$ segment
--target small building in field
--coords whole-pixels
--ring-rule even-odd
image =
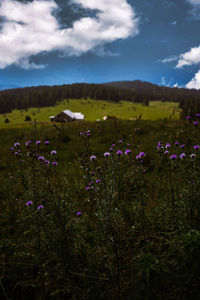
[[[84,115],[82,113],[78,112],[73,112],[68,109],[66,110],[64,110],[57,115],[55,116],[50,116],[50,120],[53,122],[71,122],[79,120],[84,120]]]

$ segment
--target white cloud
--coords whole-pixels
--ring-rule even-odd
[[[200,0],[187,0],[190,4],[195,6],[198,5],[196,6],[200,5]]]
[[[15,64],[25,68],[41,68],[45,66],[37,65],[29,62],[29,58],[38,54],[51,51],[58,50],[68,55],[80,55],[85,52],[92,50],[107,43],[112,42],[118,39],[124,39],[138,34],[138,19],[132,7],[128,4],[126,0],[72,0],[73,3],[85,9],[97,10],[96,17],[84,17],[74,22],[72,27],[63,29],[57,20],[54,13],[59,8],[54,0],[35,0],[26,3],[13,0],[0,0],[0,16],[4,21],[1,27],[0,34],[0,68],[2,69],[10,65]]]
[[[176,66],[176,68],[180,68],[186,65],[191,65],[200,63],[200,46],[196,47],[194,47],[190,49],[191,50],[185,53],[180,55],[178,62]]]
[[[159,62],[166,63],[176,61],[178,58],[178,56],[170,56],[172,57],[165,58],[161,60],[159,60]]]
[[[195,75],[195,77],[191,79],[192,80],[188,82],[185,86],[186,88],[191,89],[200,89],[200,69]]]

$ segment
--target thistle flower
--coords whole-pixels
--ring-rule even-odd
[[[81,210],[80,212],[79,210],[76,214],[77,216],[81,216],[82,214]]]
[[[129,155],[131,152],[131,150],[130,149],[126,149],[125,151],[125,155]]]
[[[121,150],[117,150],[116,153],[119,157],[120,156],[124,154],[123,153]]]
[[[30,206],[34,203],[32,201],[28,201],[27,203],[26,201],[26,206]]]
[[[20,154],[18,152],[14,152],[14,153],[16,156]]]
[[[139,153],[140,157],[145,157],[147,155],[143,152],[141,152]]]
[[[38,211],[44,208],[44,206],[42,205],[38,205],[37,209]]]
[[[44,141],[45,146],[46,145],[50,145],[50,141]]]
[[[167,149],[171,147],[170,143],[166,143],[165,149],[166,148]]]
[[[194,159],[196,156],[196,154],[192,153],[190,156],[190,158]]]
[[[110,151],[111,152],[115,151],[114,150],[111,146]]]
[[[44,161],[46,159],[42,156],[39,156],[38,159],[40,161]]]
[[[40,145],[41,143],[41,141],[39,139],[37,142],[36,140],[36,145]]]
[[[117,142],[120,144],[123,142],[121,139]]]
[[[187,116],[186,119],[187,120],[191,120],[191,116]]]
[[[200,114],[198,112],[195,116],[199,118],[200,116]]]
[[[167,150],[163,153],[166,155],[170,154],[169,153],[169,151]]]
[[[174,154],[170,156],[170,159],[173,160],[177,159],[177,155]]]
[[[175,143],[176,147],[177,146],[180,144],[177,140]]]
[[[47,167],[50,163],[50,161],[49,160],[45,160],[44,163]]]
[[[86,188],[86,192],[87,191],[91,189],[88,185]]]
[[[200,148],[200,146],[199,145],[195,145],[192,147],[196,150],[199,150]]]
[[[186,157],[186,155],[187,154],[183,153],[181,154],[180,155],[180,159],[182,159]]]
[[[194,127],[195,126],[198,126],[199,122],[197,121],[193,122]]]
[[[92,161],[96,160],[96,156],[95,155],[91,155],[93,156],[90,156],[90,161]]]
[[[57,151],[56,150],[52,150],[51,153],[51,155],[56,155],[57,153]]]
[[[21,143],[17,142],[15,144],[14,142],[14,147],[19,147],[21,145],[19,144]]]
[[[98,179],[97,178],[96,183],[99,183],[100,181],[100,179]]]
[[[185,146],[183,143],[181,146],[180,144],[180,148],[184,148]]]
[[[11,149],[9,150],[14,151],[14,148],[12,147],[9,148]]]
[[[109,152],[105,152],[104,155],[104,157],[109,157],[110,155],[110,153]]]
[[[58,162],[52,162],[52,166],[57,166],[58,164]]]

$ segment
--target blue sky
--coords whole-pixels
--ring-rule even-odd
[[[174,86],[200,89],[200,0],[68,0],[36,0],[28,1],[0,0],[0,85],[32,86],[37,85],[54,85],[78,82],[99,83],[123,80],[143,80],[162,85]]]

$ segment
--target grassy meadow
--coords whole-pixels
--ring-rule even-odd
[[[198,120],[179,120],[179,109],[173,114],[175,103],[152,102],[149,107],[123,102],[118,104],[89,100],[71,100],[51,108],[31,109],[21,112],[14,111],[6,116],[10,119],[10,123],[4,124],[5,115],[0,117],[0,182],[0,298],[21,300],[70,299],[78,300],[95,299],[131,300],[156,299],[198,299],[200,290],[199,284],[200,276],[200,203],[199,199],[200,187],[200,141]],[[48,122],[49,117],[67,108],[84,113],[86,121],[54,125]],[[95,121],[109,114],[119,118],[99,122]],[[36,119],[39,123],[23,122],[26,115]],[[136,119],[140,114],[142,119]]]
[[[86,121],[95,121],[98,119],[102,120],[103,116],[111,115],[124,120],[132,120],[136,118],[142,113],[142,120],[151,120],[153,121],[168,118],[175,110],[174,118],[179,120],[180,109],[178,109],[178,103],[168,102],[154,101],[150,102],[150,106],[145,106],[141,104],[136,104],[126,101],[122,101],[119,103],[98,100],[83,100],[71,99],[71,100],[59,102],[56,106],[40,108],[31,108],[27,110],[14,110],[10,113],[4,115],[0,115],[0,128],[4,127],[5,128],[19,126],[19,124],[24,125],[22,124],[29,123],[24,121],[26,116],[30,116],[31,120],[36,120],[39,122],[49,122],[49,117],[57,114],[65,109],[69,109],[74,112],[80,112],[84,114]],[[4,122],[7,117],[11,123],[4,123]]]

